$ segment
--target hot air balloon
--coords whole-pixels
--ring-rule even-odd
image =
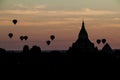
[[[99,39],[96,41],[99,45],[101,42],[101,40]]]
[[[24,40],[24,36],[20,36],[20,40],[23,41]]]
[[[8,35],[10,39],[11,38],[13,37],[13,33],[9,33]]]
[[[47,43],[45,44],[50,45],[51,43],[51,41],[49,40],[45,42]]]
[[[16,25],[18,21],[15,19],[14,18],[13,23]]]
[[[54,34],[53,36],[52,34],[50,37],[51,40],[54,40],[55,38]]]
[[[106,43],[106,39],[102,39],[102,43],[105,44]]]
[[[28,36],[24,36],[24,39],[27,40],[28,38]]]

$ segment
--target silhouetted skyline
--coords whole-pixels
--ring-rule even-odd
[[[118,64],[120,63],[120,50],[113,50],[105,38],[101,39],[102,40],[98,39],[97,40],[98,45],[100,45],[100,41],[103,45],[102,50],[98,50],[98,46],[95,46],[93,42],[89,39],[89,35],[85,27],[85,23],[83,20],[81,28],[79,32],[77,40],[74,42],[73,42],[72,46],[70,46],[68,50],[64,51],[53,50],[48,52],[49,51],[43,51],[40,46],[34,45],[30,49],[29,45],[24,45],[22,51],[18,53],[17,51],[6,51],[5,49],[1,48],[0,49],[0,64],[41,64],[43,66],[42,70],[45,69],[48,71],[51,70],[55,71],[55,72],[59,70],[62,71],[60,70],[64,71],[69,70],[70,67],[72,71],[78,70],[80,67],[77,66],[81,65],[79,66],[86,64],[86,65],[91,64],[97,65]],[[49,46],[53,43],[55,38],[56,38],[55,35],[50,35],[49,40],[46,41],[46,44]],[[27,36],[25,36],[19,39],[23,40],[24,37],[24,39],[27,40]],[[11,34],[10,37],[11,39]],[[59,67],[62,66],[64,67]],[[75,67],[72,67],[73,66]]]

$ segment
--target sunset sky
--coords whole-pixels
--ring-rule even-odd
[[[28,44],[31,48],[34,44],[40,46],[42,50],[66,50],[71,46],[73,42],[75,42],[78,36],[79,30],[80,32],[82,20],[84,20],[85,21],[86,29],[89,35],[90,40],[95,43],[95,46],[99,46],[96,43],[96,39],[101,39],[106,37],[107,41],[113,49],[120,49],[120,40],[119,42],[120,36],[120,0],[0,0],[0,48],[4,48],[8,50],[21,50],[23,46],[23,45]],[[49,40],[49,36],[53,34],[57,37],[56,38],[49,47],[46,44],[46,40]],[[21,42],[19,38],[22,35],[28,35],[29,37],[28,41],[25,41]],[[10,32],[15,34],[14,35],[13,39],[9,39],[8,35]],[[13,19],[17,19],[18,21],[17,25],[14,25],[12,22]],[[100,47],[104,46],[101,43]]]

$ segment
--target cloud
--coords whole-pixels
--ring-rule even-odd
[[[17,4],[16,7],[22,8],[26,8],[28,7],[22,4]]]
[[[29,7],[25,5],[21,4],[14,4],[12,8],[12,10],[17,10],[15,9],[24,10],[29,9]]]
[[[71,11],[59,10],[53,11],[55,10],[44,10],[42,8],[46,8],[46,6],[44,5],[40,5],[33,7],[36,9],[30,10],[4,10],[0,11],[0,14],[10,14],[25,15],[35,15],[50,16],[69,16],[67,15],[71,16],[75,16],[78,15],[78,16],[82,15],[89,16],[94,16],[105,15],[109,15],[120,14],[120,12],[116,11],[117,12],[113,11],[101,10],[93,10],[88,8],[76,11]],[[25,7],[21,5],[20,5],[18,6]],[[42,9],[42,10],[36,10],[38,9]]]
[[[26,15],[31,14],[29,15],[36,14],[40,13],[40,11],[30,10],[2,10],[4,11],[0,11],[0,14],[4,14],[13,15],[17,15],[15,14],[20,15],[24,15],[22,14]]]
[[[18,25],[25,26],[29,26],[34,25],[38,26],[53,25],[51,26],[58,25],[62,25],[75,24],[73,25],[80,23],[81,20],[84,19],[86,20],[84,21],[99,21],[103,20],[107,22],[109,20],[110,23],[113,19],[112,15],[113,16],[117,16],[115,17],[119,16],[120,13],[119,11],[115,11],[101,10],[95,10],[87,8],[79,10],[74,11],[60,10],[45,10],[40,8],[45,8],[48,6],[42,5],[37,5],[39,6],[34,6],[34,9],[32,10],[5,10],[0,11],[0,15],[2,16],[0,20],[1,21],[7,24],[3,24],[5,25],[10,23],[6,23],[5,20],[9,21],[6,19],[12,19],[15,15],[20,20],[22,24],[20,24]],[[119,17],[118,18],[114,18],[114,20],[119,20]],[[24,7],[26,6],[19,5],[19,6]]]
[[[120,18],[113,18],[113,20],[119,21],[120,19]]]
[[[43,9],[47,8],[47,5],[38,5],[33,8],[37,9]]]
[[[117,12],[105,10],[95,10],[87,8],[86,8],[84,9],[83,9],[81,14],[92,15],[108,15],[120,13],[120,12]]]
[[[25,11],[23,10],[27,11],[25,10],[32,11],[38,9],[43,9],[47,8],[47,5],[43,4],[32,6],[21,4],[15,4],[14,6],[13,4],[13,8],[12,6],[13,10],[22,10]]]

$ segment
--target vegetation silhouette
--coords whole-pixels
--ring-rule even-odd
[[[24,45],[23,49],[23,53],[25,53],[29,54],[30,53],[29,46],[28,45]]]
[[[35,54],[40,54],[41,52],[41,48],[40,47],[35,45],[36,46],[34,46],[30,49],[30,53]]]

